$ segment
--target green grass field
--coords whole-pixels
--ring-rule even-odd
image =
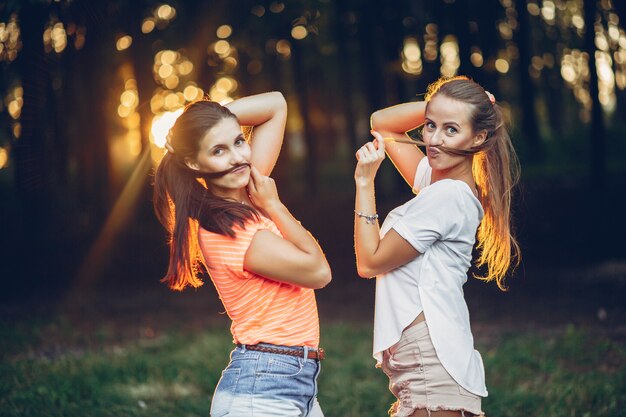
[[[67,322],[4,324],[0,329],[2,362],[0,370],[0,416],[152,416],[208,416],[211,395],[232,345],[228,329],[220,326],[197,331],[173,330],[154,334],[149,331],[137,338],[117,338],[107,330],[97,331],[88,337],[74,330]],[[553,335],[501,334],[486,346],[478,346],[484,358],[490,395],[482,404],[487,416],[614,417],[626,415],[626,349],[622,344],[570,327]],[[372,366],[370,325],[362,323],[340,323],[323,325],[323,340],[327,355],[319,382],[320,390],[319,399],[327,417],[351,417],[385,416],[392,401],[384,374]]]

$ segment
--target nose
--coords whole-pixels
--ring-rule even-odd
[[[231,163],[234,165],[240,164],[247,161],[245,157],[239,149],[233,148],[231,154]]]
[[[443,142],[442,138],[442,134],[439,129],[438,129],[433,132],[430,136],[429,145],[434,146],[441,145]]]

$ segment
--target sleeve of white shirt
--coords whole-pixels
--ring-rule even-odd
[[[458,233],[463,211],[463,203],[459,189],[452,183],[447,181],[440,183],[436,183],[422,190],[406,213],[391,227],[415,248],[418,252],[423,253],[436,241],[452,238]]]
[[[424,156],[419,162],[417,167],[412,190],[417,195],[421,190],[431,184],[431,175],[432,169],[429,164],[428,157]]]

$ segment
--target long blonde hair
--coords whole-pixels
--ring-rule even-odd
[[[452,99],[468,104],[470,121],[474,132],[487,131],[487,137],[484,143],[474,149],[472,171],[479,193],[479,198],[484,210],[484,216],[478,228],[477,236],[479,255],[476,264],[478,268],[486,266],[486,274],[474,276],[485,281],[495,281],[500,289],[507,290],[504,281],[506,274],[520,264],[521,256],[520,248],[511,230],[511,209],[512,191],[519,178],[519,163],[509,135],[505,126],[501,107],[496,103],[492,103],[482,87],[467,77],[459,76],[450,78],[442,78],[429,86],[425,99],[429,101],[435,94],[441,94]]]

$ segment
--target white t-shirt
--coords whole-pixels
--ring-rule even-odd
[[[374,355],[379,365],[382,359],[382,352],[399,341],[403,330],[423,311],[428,325],[430,336],[440,361],[444,367],[457,383],[467,390],[479,396],[487,396],[482,358],[474,348],[473,338],[470,327],[469,315],[462,288],[467,279],[467,272],[470,267],[477,228],[484,214],[480,203],[466,183],[458,180],[444,179],[430,184],[431,170],[426,156],[418,164],[414,187],[417,196],[391,211],[381,227],[381,238],[392,228],[413,246],[420,254],[408,263],[377,277],[374,334]]]

